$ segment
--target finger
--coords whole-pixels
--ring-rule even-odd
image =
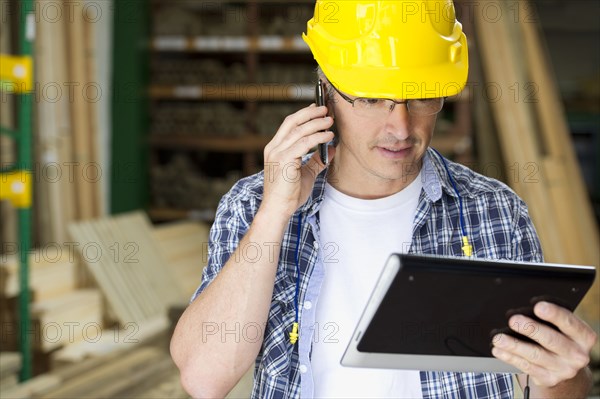
[[[311,149],[319,144],[323,144],[329,142],[333,137],[333,133],[330,131],[323,131],[299,138],[296,142],[286,149],[287,156],[291,158],[299,158],[307,154]]]
[[[510,353],[524,359],[533,364],[542,366],[556,363],[556,355],[539,345],[526,342],[517,338],[504,334],[498,334],[492,340],[494,347]]]
[[[265,156],[269,153],[287,153],[287,149],[303,137],[324,131],[333,125],[333,119],[330,117],[320,117],[308,121],[299,126],[294,126],[288,133],[282,133],[283,128],[280,128],[277,137],[272,140],[265,148]]]
[[[573,350],[574,342],[560,332],[548,326],[523,315],[514,315],[509,320],[509,326],[512,330],[533,340],[538,343],[546,349],[556,354],[565,354],[572,350]]]
[[[294,143],[302,138],[302,137],[315,134],[315,133],[325,131],[333,125],[333,119],[330,117],[323,117],[319,118],[313,119],[301,125],[297,126],[290,131],[288,135],[281,140],[279,144],[281,146],[290,146]]]
[[[322,118],[326,116],[327,112],[327,108],[323,106],[319,107],[315,106],[309,106],[287,116],[282,123],[279,129],[272,140],[273,144],[277,145],[288,135],[291,130],[297,126],[305,124],[305,123],[317,118]]]
[[[518,326],[524,323],[534,326],[535,333],[529,336],[540,344],[546,350],[555,354],[561,361],[561,368],[565,370],[578,370],[587,366],[590,360],[589,350],[583,348],[569,337],[553,328],[521,315],[517,315],[510,318],[511,329],[518,331]]]
[[[594,345],[597,339],[597,335],[589,325],[579,318],[572,312],[560,306],[547,302],[538,302],[534,308],[534,313],[541,319],[550,322],[559,328],[564,334],[577,343],[585,350],[589,352]]]
[[[548,370],[538,365],[531,363],[526,359],[512,353],[496,347],[492,347],[492,355],[498,359],[506,363],[511,365],[520,370],[524,373],[530,375],[534,383],[541,386],[553,386],[559,383],[561,380]]]

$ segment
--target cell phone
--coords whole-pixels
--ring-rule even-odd
[[[325,91],[324,84],[320,78],[316,85],[315,90],[315,101],[317,106],[325,106]],[[321,162],[325,165],[328,165],[329,161],[328,156],[328,148],[327,150],[328,143],[318,144],[318,149]]]

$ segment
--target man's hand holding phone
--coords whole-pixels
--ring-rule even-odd
[[[320,161],[319,151],[315,152],[306,164],[302,166],[302,157],[318,144],[325,144],[333,139],[334,133],[328,130],[333,124],[333,119],[327,115],[327,107],[313,104],[286,117],[274,137],[267,145],[264,150],[265,169],[264,192],[261,207],[275,212],[282,217],[289,219],[298,208],[306,202],[312,190],[316,177],[326,166]],[[328,150],[328,156],[331,160],[335,153],[335,148],[331,147]]]

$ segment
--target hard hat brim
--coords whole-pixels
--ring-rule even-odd
[[[326,65],[320,65],[323,72],[330,82],[339,90],[351,96],[373,98],[412,99],[443,97],[449,97],[459,94],[466,85],[467,75],[467,68],[454,65],[439,65],[432,67],[413,70],[402,69],[360,68],[360,70],[353,68],[347,69],[337,68]],[[446,78],[439,78],[448,74],[449,68],[454,69],[454,73]],[[423,76],[437,76],[437,80],[425,80]]]

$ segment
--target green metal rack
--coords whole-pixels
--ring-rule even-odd
[[[35,31],[35,20],[32,0],[21,0],[18,7],[19,19],[19,42],[18,55],[0,55],[0,91],[4,93],[11,93],[17,96],[17,129],[13,130],[2,126],[1,133],[10,136],[15,140],[17,148],[17,160],[12,166],[0,169],[0,199],[8,199],[18,211],[19,258],[20,262],[19,277],[20,292],[19,297],[19,346],[23,361],[20,377],[21,381],[28,380],[32,375],[32,357],[29,336],[31,329],[31,320],[29,308],[30,297],[29,292],[29,271],[28,256],[31,244],[31,210],[32,188],[32,114],[33,67],[32,54]]]

